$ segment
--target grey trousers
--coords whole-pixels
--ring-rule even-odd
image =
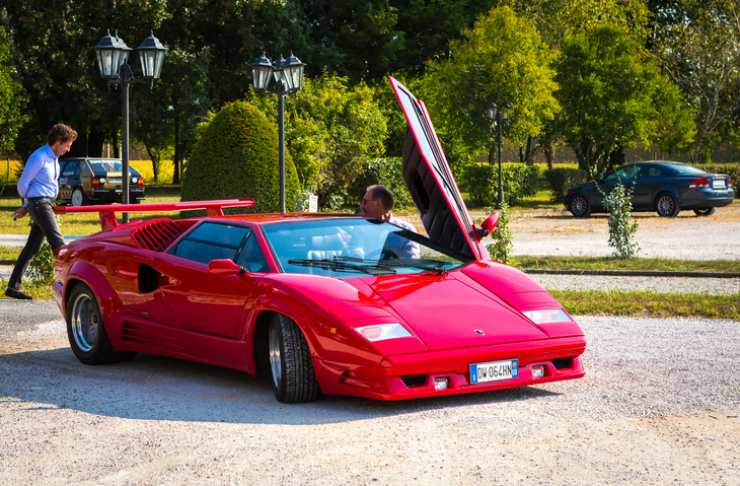
[[[53,205],[53,199],[49,198],[29,198],[28,209],[32,221],[31,230],[28,239],[16,262],[8,284],[8,288],[20,289],[22,277],[32,259],[39,251],[45,237],[53,250],[57,250],[65,244],[55,216],[52,209]]]

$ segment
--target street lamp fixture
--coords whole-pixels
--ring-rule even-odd
[[[121,86],[122,100],[122,200],[123,204],[129,204],[129,103],[130,83],[134,81],[133,71],[128,63],[128,58],[132,49],[117,35],[111,35],[109,30],[95,46],[96,56],[101,77],[110,83]],[[143,79],[152,83],[154,79],[159,79],[166,49],[151,32],[150,35],[135,49],[139,56]],[[128,214],[124,212],[122,217],[124,223],[128,221]]]
[[[264,54],[256,58],[252,64],[252,78],[254,90],[260,93],[272,90],[278,97],[279,158],[280,180],[280,196],[281,212],[286,213],[285,192],[285,144],[284,109],[285,97],[289,94],[297,92],[302,88],[303,80],[303,73],[305,65],[292,52],[287,60],[283,58],[274,63]]]
[[[504,103],[498,103],[492,102],[490,108],[489,106],[488,114],[492,124],[495,124],[496,130],[497,155],[498,169],[498,193],[497,202],[499,210],[503,207],[504,201],[503,176],[501,151],[502,123],[506,120],[506,116],[504,112],[508,107],[508,105]]]

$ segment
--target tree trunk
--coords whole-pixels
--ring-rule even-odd
[[[172,184],[180,184],[180,167],[182,154],[181,141],[181,116],[179,111],[176,111],[174,121],[174,144],[173,177]]]
[[[149,145],[145,144],[146,149],[152,163],[154,182],[158,182],[159,178],[160,158],[159,154],[152,150]]]
[[[543,146],[543,151],[547,162],[548,170],[552,170],[553,167],[554,151],[553,143],[547,142]]]
[[[531,136],[528,136],[527,139],[526,144],[524,161],[528,164],[532,163],[531,162],[532,148],[532,141],[533,141]]]

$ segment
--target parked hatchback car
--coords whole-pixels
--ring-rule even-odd
[[[660,217],[674,217],[683,209],[692,209],[697,215],[704,216],[710,215],[719,207],[731,204],[735,196],[730,176],[722,174],[711,174],[699,169],[679,162],[663,161],[649,161],[629,164],[623,166],[603,179],[586,183],[569,190],[565,200],[566,208],[576,217],[584,217],[597,212],[607,212],[602,199],[620,182],[630,190],[632,195],[632,206],[634,211],[656,211]]]
[[[79,206],[99,202],[122,202],[122,163],[120,159],[86,158],[69,158],[60,160],[61,168],[59,182],[59,201],[74,206]],[[133,168],[129,166],[129,178],[130,202],[137,203],[144,197],[144,178]]]

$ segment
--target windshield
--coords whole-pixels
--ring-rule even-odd
[[[91,165],[94,173],[103,175],[110,172],[122,172],[122,162],[118,160],[100,160],[98,161],[91,161]],[[138,176],[139,174],[135,169],[129,166],[129,174],[131,175]]]
[[[351,278],[363,275],[409,274],[427,272],[445,272],[463,265],[465,261],[444,252],[426,238],[394,224],[360,218],[338,218],[309,221],[301,221],[278,223],[263,226],[264,233],[283,271],[289,273],[301,273],[346,278]]]
[[[673,170],[675,174],[679,175],[700,176],[708,174],[700,169],[685,165],[673,164],[668,166]]]

